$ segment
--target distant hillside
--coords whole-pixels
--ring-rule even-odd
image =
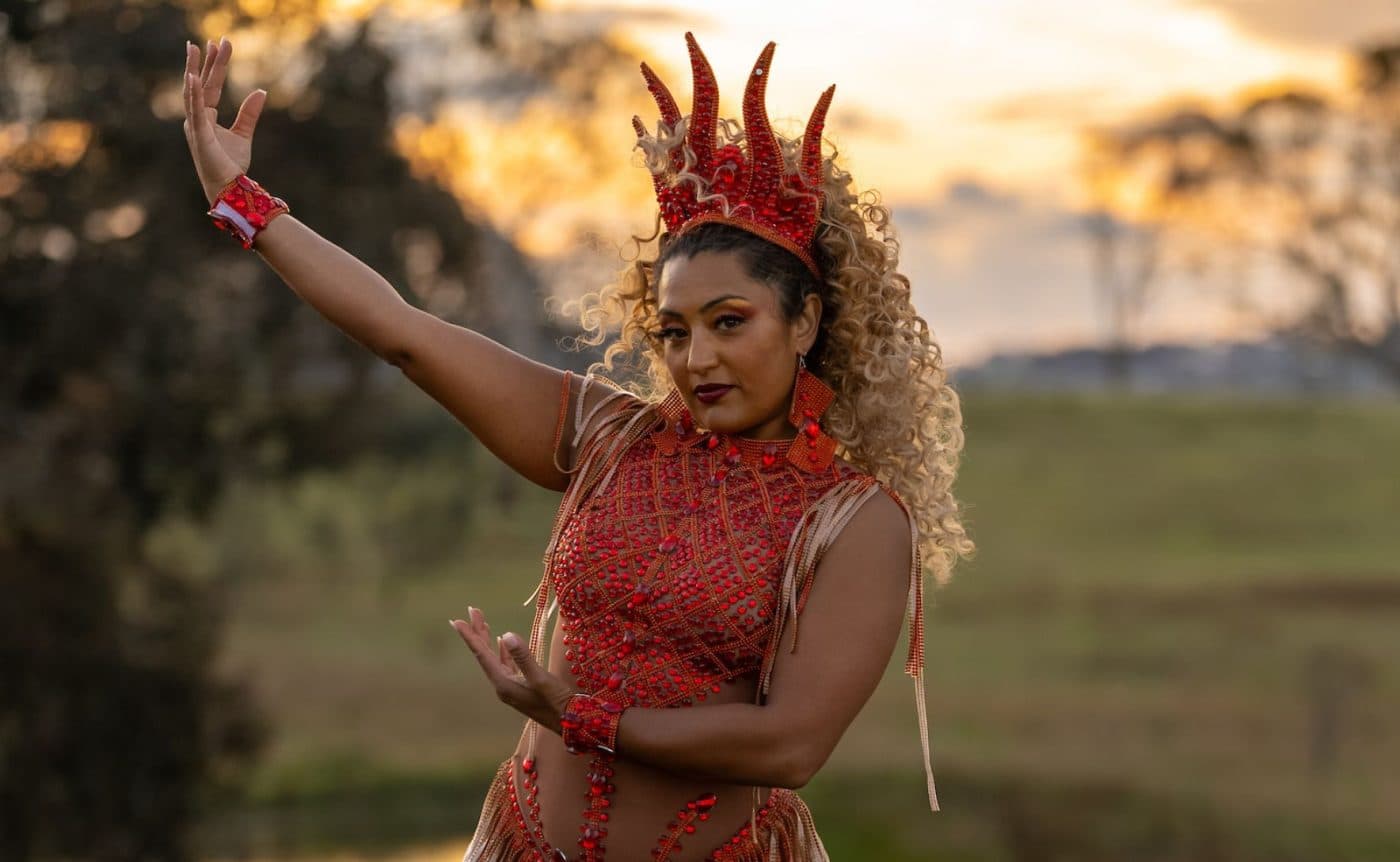
[[[1128,356],[1123,386],[1133,392],[1192,392],[1278,396],[1311,395],[1376,396],[1393,395],[1398,387],[1377,368],[1361,360],[1279,338],[1261,341],[1192,345],[1158,345],[1135,351]],[[953,370],[954,383],[966,388],[1031,391],[1101,390],[1111,385],[1111,354],[1102,348],[1078,348],[1049,353],[999,353],[976,365]]]

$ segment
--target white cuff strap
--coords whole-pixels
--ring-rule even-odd
[[[240,212],[224,200],[220,199],[215,204],[213,211],[228,219],[240,228],[244,235],[251,238],[258,233]]]

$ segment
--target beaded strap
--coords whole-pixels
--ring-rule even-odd
[[[250,249],[256,237],[277,216],[291,212],[285,201],[268,193],[261,185],[244,174],[240,174],[228,183],[220,192],[208,213],[217,228],[230,233],[238,240],[244,249]]]
[[[583,693],[577,693],[570,698],[561,717],[561,734],[567,750],[574,754],[584,754],[599,751],[615,754],[617,730],[621,714],[626,708],[618,703]]]

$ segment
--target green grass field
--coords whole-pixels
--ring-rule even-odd
[[[926,676],[933,761],[943,811],[930,814],[923,791],[912,684],[902,673],[903,640],[879,689],[820,775],[803,791],[835,860],[1400,860],[1400,406],[1346,403],[1250,403],[1097,397],[964,395],[968,448],[959,487],[979,555],[929,598]],[[211,857],[375,852],[469,836],[491,770],[514,746],[522,719],[493,698],[469,654],[445,623],[471,604],[484,608],[495,632],[524,630],[557,495],[518,484],[508,512],[485,502],[503,488],[485,454],[474,459],[436,454],[420,468],[390,476],[381,468],[287,488],[250,489],[221,518],[208,566],[257,565],[257,575],[239,579],[229,621],[225,667],[248,679],[275,732],[245,801],[212,806],[200,840]],[[443,541],[441,528],[426,531],[426,550],[378,513],[392,503],[412,525],[415,500],[451,506],[455,487],[468,489],[470,528]],[[250,553],[267,540],[273,510],[281,553]]]

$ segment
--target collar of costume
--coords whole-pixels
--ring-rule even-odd
[[[744,147],[732,143],[716,149],[718,90],[714,73],[691,33],[686,34],[693,75],[692,111],[683,141],[671,149],[668,167],[652,177],[662,218],[672,235],[680,235],[703,223],[723,222],[759,235],[796,255],[819,280],[823,277],[811,251],[823,203],[821,135],[835,85],[823,92],[807,124],[796,169],[790,173],[766,112],[765,93],[775,42],[769,42],[758,58],[747,81],[743,101]],[[646,63],[640,67],[661,114],[662,131],[669,135],[683,117],[669,89]],[[694,157],[687,171],[703,180],[703,189],[694,180],[678,181],[677,176],[688,167],[688,154]],[[639,138],[646,136],[646,125],[634,115],[633,126]]]
[[[671,456],[683,448],[698,447],[723,452],[724,462],[715,473],[723,480],[722,472],[740,465],[770,469],[783,460],[807,472],[820,473],[830,469],[836,446],[835,440],[821,430],[816,418],[824,412],[831,399],[830,392],[808,396],[819,400],[797,406],[804,419],[798,435],[789,438],[762,440],[698,429],[678,390],[674,389],[656,407],[663,424],[651,434],[656,449]],[[795,393],[798,398],[805,393]]]

